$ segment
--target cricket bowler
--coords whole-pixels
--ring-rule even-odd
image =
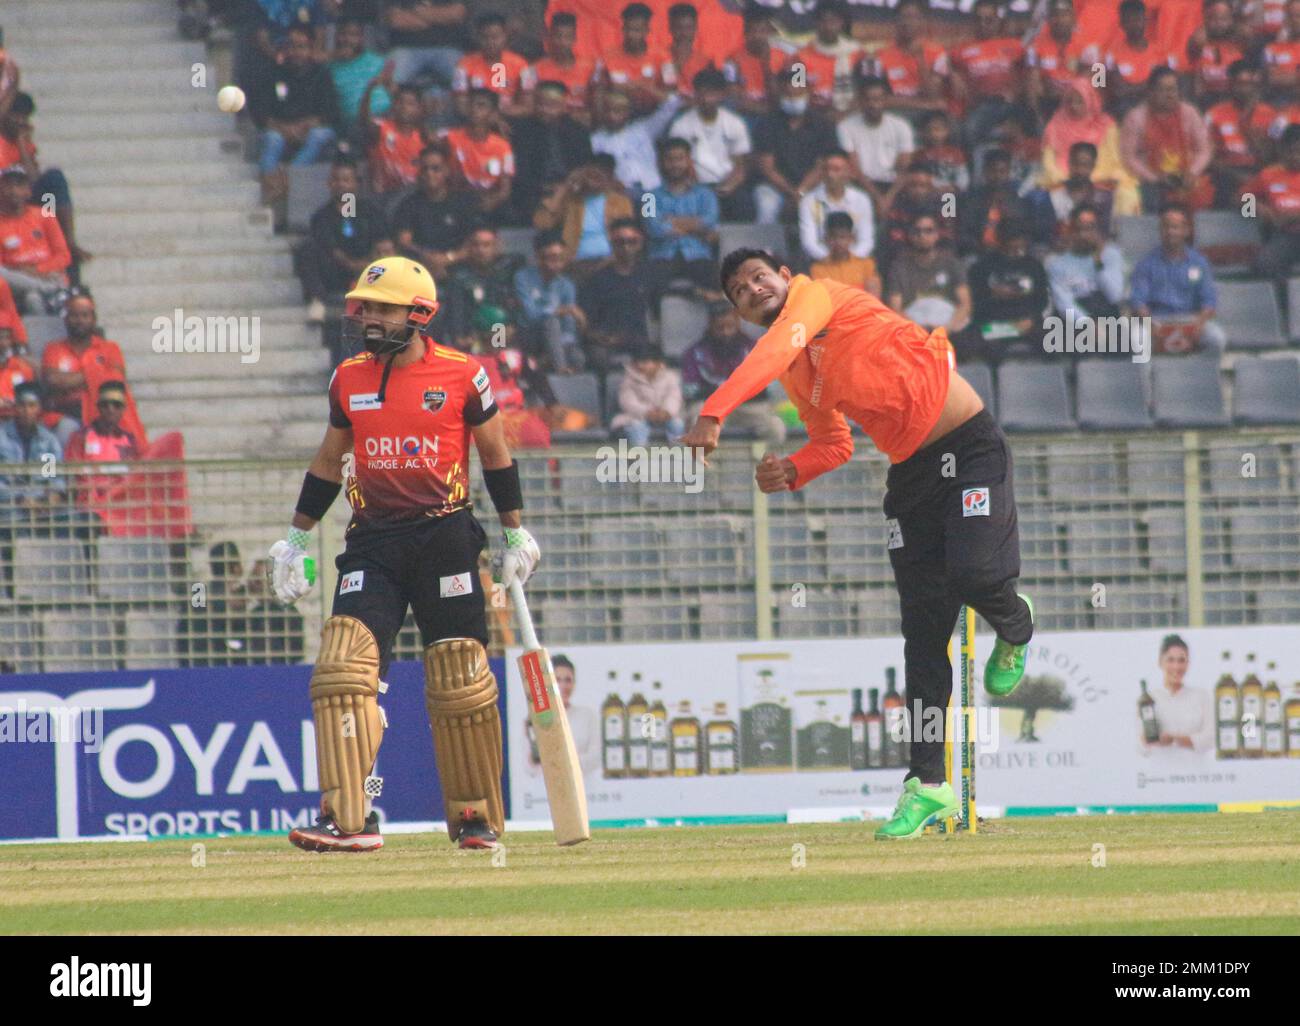
[[[497,707],[498,685],[488,665],[486,607],[477,564],[487,538],[467,499],[471,435],[483,464],[486,487],[504,528],[505,547],[496,569],[504,586],[527,580],[541,558],[537,545],[521,524],[522,495],[517,465],[512,459],[486,372],[472,356],[438,344],[424,332],[438,307],[433,279],[425,267],[403,257],[388,257],[371,263],[345,298],[344,345],[364,344],[365,352],[339,363],[329,385],[329,427],[306,474],[287,538],[270,548],[275,596],[290,604],[307,594],[315,581],[314,561],[307,555],[310,529],[325,516],[342,487],[345,463],[350,463],[346,494],[352,510],[343,553],[337,558],[338,583],[310,684],[322,799],[316,825],[291,831],[289,841],[309,851],[375,851],[383,845],[371,799],[379,795],[383,779],[371,775],[387,721],[378,703],[396,635],[411,607],[424,645],[425,695],[451,840],[466,849],[494,849],[504,825],[501,728]]]
[[[807,429],[809,442],[789,457],[766,455],[756,468],[756,483],[764,493],[798,489],[848,460],[854,451],[848,418],[857,423],[890,461],[884,505],[888,549],[900,600],[905,657],[906,706],[915,725],[945,716],[953,681],[948,646],[962,603],[973,607],[998,634],[983,676],[986,692],[1008,695],[1020,681],[1033,628],[1033,604],[1015,589],[1021,565],[1011,457],[1004,435],[970,384],[956,370],[954,352],[943,328],[928,332],[862,290],[830,280],[794,275],[766,250],[745,248],[727,254],[720,269],[721,287],[742,318],[767,329],[748,356],[702,406],[698,420],[681,442],[708,454],[717,446],[724,421],[737,407],[779,379]],[[944,744],[913,730],[905,789],[891,818],[875,832],[878,839],[910,838],[958,812],[958,801],[945,779]]]

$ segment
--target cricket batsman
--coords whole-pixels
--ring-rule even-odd
[[[372,851],[383,845],[372,799],[380,794],[383,779],[371,775],[387,721],[378,703],[396,635],[411,607],[424,645],[425,695],[451,840],[466,849],[494,849],[504,826],[501,729],[497,707],[497,685],[486,655],[488,632],[478,560],[487,538],[467,499],[470,437],[483,461],[485,483],[504,530],[506,544],[497,569],[503,584],[526,581],[540,560],[539,548],[521,524],[522,499],[518,469],[510,454],[487,374],[472,356],[438,344],[424,333],[438,306],[434,281],[425,267],[403,257],[387,257],[369,265],[347,296],[344,344],[364,343],[365,352],[338,365],[329,385],[329,427],[305,477],[287,538],[270,548],[272,585],[278,599],[291,604],[307,594],[315,581],[314,561],[307,555],[310,529],[324,517],[340,490],[347,465],[347,495],[352,511],[344,552],[336,560],[339,578],[310,684],[322,800],[316,825],[290,832],[290,842],[309,851]]]
[[[905,651],[906,704],[914,725],[945,717],[953,678],[947,649],[962,603],[975,608],[998,634],[984,673],[985,690],[994,695],[1008,695],[1020,681],[1033,628],[1033,604],[1015,589],[1021,566],[1010,451],[1004,436],[972,387],[956,370],[954,353],[943,328],[929,333],[858,288],[792,273],[766,250],[745,248],[727,254],[720,269],[721,287],[742,318],[767,329],[748,356],[703,405],[697,422],[681,441],[708,454],[717,446],[723,422],[732,411],[779,379],[807,429],[809,442],[789,457],[766,455],[756,468],[756,483],[766,493],[797,489],[848,460],[854,451],[848,418],[857,423],[890,460],[884,504],[888,550],[900,599]],[[959,805],[945,777],[944,744],[914,729],[904,791],[891,819],[876,831],[877,839],[914,838],[928,825],[955,815]]]

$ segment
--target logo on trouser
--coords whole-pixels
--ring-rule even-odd
[[[962,517],[990,516],[990,502],[989,489],[985,487],[963,489],[962,496]]]
[[[456,575],[440,577],[439,588],[440,598],[456,597],[470,594],[472,590],[472,574],[468,572]]]
[[[340,596],[353,592],[362,590],[364,577],[364,571],[358,570],[344,575],[340,578],[339,593]]]
[[[889,550],[900,549],[904,546],[903,536],[898,518],[887,518],[886,522],[887,532],[887,547]]]

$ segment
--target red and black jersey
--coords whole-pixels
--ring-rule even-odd
[[[355,470],[344,483],[354,517],[350,526],[387,527],[430,517],[441,517],[468,506],[468,476],[470,429],[487,421],[498,411],[487,373],[474,357],[426,339],[426,353],[420,362],[391,370],[382,403],[378,397],[386,360],[367,353],[342,362],[335,371],[329,386],[330,425],[353,431]]]

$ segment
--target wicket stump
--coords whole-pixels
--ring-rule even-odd
[[[974,645],[974,610],[963,605],[959,613],[959,645],[961,661],[959,714],[947,724],[947,736],[945,740],[945,777],[949,785],[953,785],[954,763],[953,754],[958,729],[961,737],[961,772],[959,805],[960,828],[971,834],[978,831],[975,790]],[[950,817],[938,824],[940,833],[955,833],[959,828],[957,820]],[[949,697],[949,711],[953,705]]]

